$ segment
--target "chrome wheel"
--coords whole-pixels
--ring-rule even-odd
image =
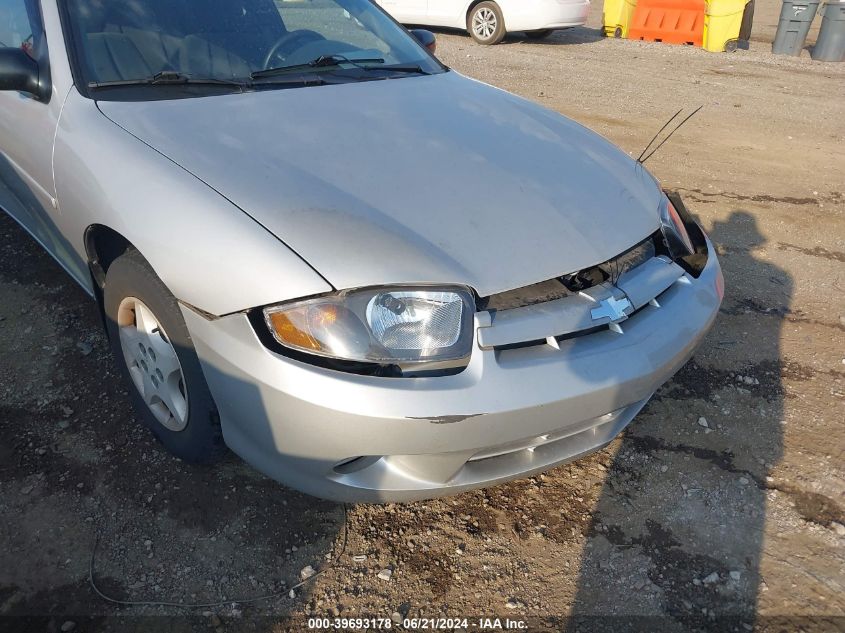
[[[150,309],[136,297],[126,297],[119,305],[117,318],[120,343],[130,376],[139,393],[156,420],[169,430],[178,432],[186,429],[188,418],[188,405],[184,374],[176,352],[159,321]]]
[[[477,38],[484,40],[491,39],[496,31],[498,26],[498,21],[494,12],[489,7],[482,7],[473,14],[472,23],[472,29]]]

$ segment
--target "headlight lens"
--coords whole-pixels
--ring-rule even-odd
[[[694,248],[685,226],[680,216],[668,197],[664,195],[660,209],[661,229],[673,258],[679,258],[695,253]]]
[[[323,297],[264,309],[265,322],[278,342],[288,348],[320,356],[344,360],[385,364],[456,360],[467,357],[471,353],[474,301],[470,292],[462,288],[391,288],[347,291]]]

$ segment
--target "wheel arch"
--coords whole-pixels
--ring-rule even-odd
[[[503,30],[502,38],[506,36],[509,32],[508,25],[508,12],[505,8],[510,2],[510,0],[472,0],[467,7],[464,16],[464,26],[468,33],[472,36],[472,27],[470,23],[470,16],[473,10],[480,4],[486,2],[493,5],[498,9],[501,19]],[[499,43],[500,39],[493,43]]]
[[[133,244],[119,232],[103,224],[93,224],[87,227],[84,237],[84,243],[88,264],[95,287],[101,291],[105,284],[105,278],[109,267],[113,262],[130,248],[135,248]]]
[[[486,0],[471,0],[467,5],[464,14],[464,24],[469,30],[469,21],[470,15],[473,9],[479,4],[480,4]],[[499,6],[501,11],[501,5],[495,0],[488,0],[493,2]]]
[[[93,284],[94,297],[97,303],[98,311],[106,336],[110,335],[105,311],[104,294],[106,275],[111,264],[128,250],[135,248],[133,244],[119,232],[103,224],[92,224],[87,227],[84,234],[84,244],[88,266]]]

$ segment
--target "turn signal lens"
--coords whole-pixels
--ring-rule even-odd
[[[279,342],[303,349],[319,350],[321,346],[318,341],[311,336],[306,330],[295,324],[291,317],[296,318],[297,315],[282,313],[275,313],[269,315],[270,326]]]
[[[281,344],[304,351],[313,352],[326,356],[345,358],[359,356],[365,354],[369,347],[369,334],[361,321],[354,314],[344,307],[336,304],[312,304],[291,307],[283,311],[271,312],[265,311],[266,320],[276,338]]]

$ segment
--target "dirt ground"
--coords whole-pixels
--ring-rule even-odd
[[[845,65],[771,56],[769,50],[780,2],[758,0],[752,50],[723,55],[665,45],[602,39],[598,34],[602,3],[594,4],[590,24],[535,43],[514,36],[498,47],[482,48],[459,33],[438,33],[438,55],[454,69],[560,111],[636,154],[678,108],[705,108],[647,164],[665,186],[679,189],[715,242],[725,271],[727,294],[718,322],[693,360],[659,392],[620,439],[598,454],[533,478],[434,502],[379,506],[339,506],[289,491],[233,458],[214,470],[187,466],[166,455],[134,419],[91,302],[35,244],[5,216],[0,223],[0,630],[306,631],[306,616],[375,617],[499,616],[524,621],[534,630],[845,630]],[[102,592],[124,600],[224,604],[195,608],[109,604],[91,590],[88,575],[96,533],[100,535],[95,564],[96,581]],[[308,564],[322,573],[290,593]],[[251,604],[246,598],[275,594]]]

